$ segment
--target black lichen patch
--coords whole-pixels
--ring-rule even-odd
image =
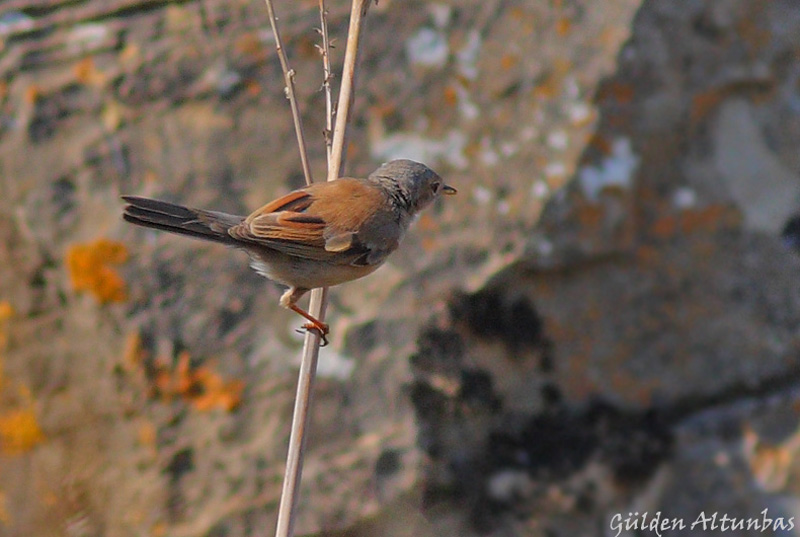
[[[74,84],[67,86],[60,91],[45,95],[38,95],[35,101],[33,115],[27,127],[28,138],[31,143],[36,144],[48,140],[54,136],[61,122],[77,112],[81,107],[80,102],[80,89],[78,85]]]
[[[781,237],[785,245],[796,251],[800,252],[800,215],[795,215],[787,221],[781,233]]]
[[[481,406],[486,408],[493,412],[500,410],[502,405],[501,399],[497,395],[494,390],[492,378],[487,372],[475,369],[476,370],[463,370],[461,376],[460,387],[457,398],[460,402],[470,406]]]
[[[600,443],[600,460],[610,466],[617,481],[621,484],[637,484],[648,478],[662,461],[670,454],[673,443],[673,437],[664,417],[654,410],[648,410],[642,413],[622,413],[612,408],[610,415],[594,420]]]
[[[464,340],[457,332],[435,328],[428,328],[419,335],[417,342],[418,351],[410,359],[413,367],[426,372],[447,370],[454,371],[459,369],[465,350]]]
[[[571,410],[562,405],[545,414],[532,416],[521,434],[517,436],[500,433],[495,434],[495,441],[514,446],[516,455],[513,461],[499,456],[495,458],[497,467],[512,466],[524,469],[533,477],[552,479],[561,479],[583,468],[591,456],[612,466],[615,477],[627,482],[646,479],[669,452],[671,444],[671,434],[665,423],[653,411],[639,412],[626,412],[606,402],[596,401],[581,411]]]
[[[395,449],[386,449],[379,456],[375,464],[375,474],[379,477],[385,477],[393,475],[402,469],[402,462],[401,453]]]
[[[598,505],[606,505],[608,498],[602,498],[596,472],[588,470],[599,464],[619,487],[637,486],[647,481],[671,452],[673,434],[666,417],[653,410],[626,410],[601,399],[579,406],[570,404],[557,384],[548,380],[555,353],[552,341],[544,334],[544,322],[531,301],[523,295],[510,298],[497,289],[456,296],[449,304],[454,329],[430,327],[419,333],[417,353],[410,358],[415,379],[408,388],[419,426],[418,444],[429,456],[431,473],[425,487],[425,504],[429,507],[445,501],[462,505],[478,531],[490,531],[503,516],[520,514],[527,516],[540,506],[546,508],[553,500],[547,491],[560,490],[565,509],[591,512]],[[493,350],[519,360],[537,360],[541,381],[525,376],[517,380],[492,376],[515,368],[480,366],[490,360],[508,358],[504,356],[481,356],[486,346],[470,347],[481,339],[501,341],[506,347]],[[504,401],[504,393],[525,394],[528,401],[537,403],[524,415],[518,400],[513,404]],[[527,394],[519,383],[530,383]]]
[[[53,182],[51,186],[51,203],[54,209],[55,219],[62,223],[66,217],[74,214],[73,210],[76,204],[75,196],[76,192],[76,186],[73,180],[67,176],[62,176]]]
[[[606,466],[618,485],[633,486],[643,483],[656,471],[660,463],[670,455],[674,437],[665,420],[655,411],[634,412],[624,410],[604,401],[596,401],[581,410],[573,409],[555,402],[550,410],[531,416],[525,426],[518,432],[498,430],[490,434],[486,452],[481,454],[485,483],[502,472],[518,472],[526,474],[532,482],[557,486],[585,468],[590,461]],[[477,501],[494,505],[494,511],[498,513],[508,509],[519,510],[521,504],[529,503],[531,498],[495,498],[487,485]],[[581,505],[593,505],[593,490],[588,484],[581,501]],[[486,524],[485,514],[475,524]]]
[[[178,481],[184,474],[194,470],[194,459],[193,450],[189,448],[178,451],[178,452],[173,456],[165,470],[169,474],[171,481]]]
[[[503,340],[513,352],[525,348],[538,348],[545,344],[543,321],[532,303],[526,297],[521,296],[510,299],[504,296],[499,289],[485,289],[473,294],[458,294],[450,301],[450,312],[454,321],[463,323],[478,337]]]
[[[174,455],[165,469],[165,473],[169,475],[167,510],[172,520],[180,519],[184,514],[186,502],[179,483],[182,476],[195,469],[194,460],[194,454],[192,448],[187,448],[179,451]]]
[[[494,393],[490,376],[484,377],[479,373],[464,375],[467,380],[458,396],[450,398],[428,386],[427,390],[417,384],[418,395],[414,402],[421,425],[421,443],[437,467],[447,469],[451,479],[446,484],[433,479],[425,487],[437,492],[438,501],[453,501],[464,505],[476,529],[489,531],[504,514],[525,513],[535,509],[538,492],[564,486],[564,495],[572,498],[572,509],[591,511],[594,505],[605,502],[607,498],[597,498],[598,489],[588,473],[585,480],[574,481],[591,464],[603,465],[619,486],[628,487],[644,484],[671,453],[674,435],[665,420],[655,411],[626,411],[604,401],[596,401],[580,409],[568,407],[557,394],[549,393],[545,409],[528,417],[519,428],[503,427],[501,400]],[[473,400],[495,402],[494,412],[500,419],[487,421],[470,412]],[[528,482],[532,486],[498,494],[495,483],[508,476]],[[474,444],[448,442],[449,432],[473,432]],[[490,410],[477,415],[485,417],[492,414]],[[489,429],[479,430],[482,422]],[[424,392],[428,398],[418,397]],[[551,393],[553,387],[544,387]]]
[[[588,459],[593,453],[597,444],[597,438],[593,429],[585,423],[584,416],[571,414],[562,406],[557,412],[532,416],[521,434],[516,435],[501,431],[494,432],[490,438],[488,454],[496,468],[511,468],[524,470],[534,477],[549,479],[561,479],[583,467]]]
[[[414,381],[410,387],[410,398],[418,419],[422,422],[435,423],[443,419],[447,411],[449,399],[447,395],[436,389],[428,383],[420,381]]]
[[[419,335],[417,342],[418,352],[409,358],[417,379],[410,385],[410,397],[420,420],[446,420],[455,412],[480,409],[496,412],[501,406],[500,397],[495,393],[492,379],[489,373],[478,368],[468,367],[463,363],[465,352],[465,343],[461,335],[454,331],[435,328],[428,328]],[[443,389],[442,384],[448,385],[450,389]]]

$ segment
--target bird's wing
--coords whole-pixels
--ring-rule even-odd
[[[376,255],[376,251],[385,248],[382,244],[372,244],[360,240],[359,232],[368,221],[374,218],[376,207],[383,208],[386,202],[385,197],[380,189],[361,180],[348,178],[344,178],[328,183],[319,183],[290,193],[269,203],[255,211],[240,224],[228,230],[232,236],[243,241],[264,246],[292,256],[308,259],[361,265],[376,264],[383,261],[386,255]]]

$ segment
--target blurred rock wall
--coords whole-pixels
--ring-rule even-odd
[[[737,535],[777,530],[798,511],[797,450],[800,200],[800,8],[794,0],[406,2],[383,0],[369,11],[348,155],[348,173],[363,175],[395,156],[424,160],[460,191],[423,216],[388,265],[364,280],[333,290],[328,314],[333,343],[322,351],[298,524],[303,535],[631,535],[659,516],[691,526],[702,513],[758,522]],[[120,221],[120,193],[152,196],[242,214],[303,183],[266,8],[260,1],[8,0],[0,6],[0,535],[270,535],[274,528],[300,346],[299,321],[276,304],[282,290],[252,273],[240,252],[132,228]],[[323,113],[316,1],[275,6],[299,88],[315,176],[324,177]],[[328,6],[336,69],[341,65],[349,5],[338,0]],[[709,522],[663,535],[719,533]]]

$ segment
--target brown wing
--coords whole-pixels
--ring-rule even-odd
[[[337,258],[340,263],[359,263],[359,259],[370,257],[370,246],[359,241],[358,234],[366,222],[374,217],[376,207],[383,208],[387,202],[380,189],[364,181],[350,178],[343,178],[332,182],[315,184],[288,194],[256,210],[240,224],[230,229],[229,233],[236,238],[271,248],[296,257],[318,260],[333,260]]]

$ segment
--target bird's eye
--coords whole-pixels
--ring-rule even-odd
[[[434,194],[437,194],[440,188],[441,184],[438,182],[434,182],[433,184],[432,182],[431,188]]]

